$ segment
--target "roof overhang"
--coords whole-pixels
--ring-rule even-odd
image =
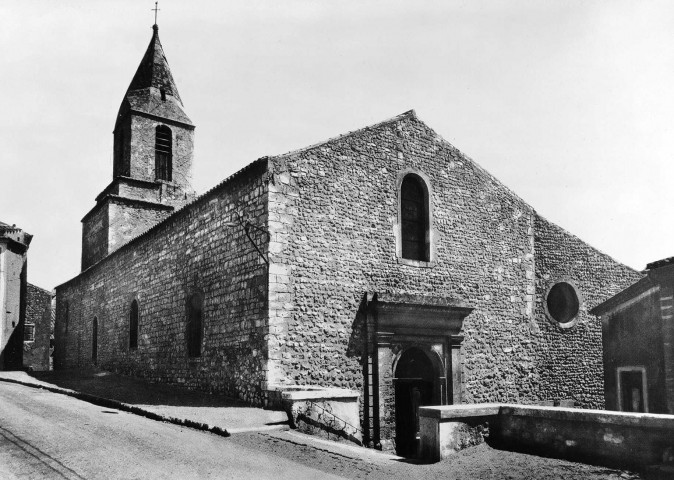
[[[650,275],[643,278],[590,310],[590,313],[597,316],[603,316],[611,313],[626,306],[626,304],[631,304],[647,295],[649,295],[658,289],[659,285]]]

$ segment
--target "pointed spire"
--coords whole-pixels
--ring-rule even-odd
[[[152,27],[153,33],[151,40],[125,95],[125,100],[120,108],[119,119],[125,109],[125,103],[132,110],[143,112],[164,118],[192,125],[191,121],[184,111],[182,101],[179,95],[178,90],[172,75],[158,35],[158,27],[155,23]]]
[[[158,35],[158,25],[152,25],[153,33],[151,41],[129,86],[128,91],[137,90],[152,87],[165,90],[166,95],[171,95],[183,105],[173,78]]]

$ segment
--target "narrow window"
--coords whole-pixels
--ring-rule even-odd
[[[69,317],[69,305],[67,301],[65,304],[64,311],[65,311],[64,315],[65,333],[66,335],[68,333]]]
[[[203,333],[202,311],[203,307],[203,297],[199,294],[193,294],[188,298],[187,313],[187,337],[188,357],[197,357],[201,356],[201,348]]]
[[[424,186],[421,179],[415,175],[411,174],[404,177],[401,187],[401,215],[402,257],[407,259],[423,261],[429,261],[429,248],[428,239],[429,215],[427,197]]]
[[[92,331],[92,359],[93,363],[97,363],[98,340],[98,321],[96,316],[93,320]]]
[[[129,318],[129,348],[133,350],[137,349],[138,345],[138,315],[138,304],[137,300],[133,300],[131,304]]]
[[[121,127],[119,131],[115,132],[114,139],[114,152],[113,173],[113,177],[124,176],[130,176],[129,165],[126,161],[124,153],[125,144],[125,138],[124,131]]]
[[[164,87],[161,87],[160,90],[161,99],[162,101],[166,101],[166,91]]]
[[[26,342],[30,342],[35,340],[35,325],[33,324],[26,323],[24,326],[24,341]]]
[[[169,127],[161,125],[156,128],[155,147],[155,175],[157,180],[172,181],[172,134]]]

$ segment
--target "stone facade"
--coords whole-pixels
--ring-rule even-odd
[[[505,186],[429,128],[411,111],[389,120],[289,154],[257,160],[206,194],[165,217],[139,221],[131,215],[122,215],[130,228],[113,251],[96,260],[78,276],[57,288],[56,368],[78,367],[91,363],[157,380],[235,395],[259,406],[270,402],[271,395],[303,384],[360,391],[361,431],[356,433],[366,444],[388,448],[397,440],[400,452],[414,449],[418,406],[425,404],[573,401],[584,408],[603,406],[600,325],[587,310],[641,277],[636,273],[544,219]],[[130,310],[135,299],[139,306],[138,348],[130,348]],[[186,348],[193,328],[203,322],[200,349]],[[135,222],[159,222],[131,240]],[[117,182],[131,196],[131,182]],[[204,304],[198,308],[191,304],[194,293]],[[152,156],[141,157],[151,170]]]
[[[93,320],[97,319],[98,329],[96,362],[100,367],[138,375],[157,381],[177,383],[191,387],[228,393],[259,405],[263,403],[262,387],[266,376],[266,322],[267,284],[266,265],[246,235],[246,222],[262,225],[266,223],[266,161],[259,161],[249,166],[165,221],[159,224],[67,283],[57,287],[57,310],[55,368],[70,368],[92,364]],[[204,296],[202,356],[188,358],[186,340],[186,314],[188,297],[197,292]],[[139,303],[138,349],[129,347],[129,308],[134,299]],[[261,248],[266,249],[266,236],[257,230],[250,235]]]
[[[158,36],[158,27],[154,25],[152,39],[120,106],[115,125],[113,155],[113,180],[96,198],[96,206],[82,218],[82,271],[88,268],[194,199],[194,192],[191,184],[194,135],[194,125],[185,113]],[[163,137],[158,134],[159,128],[163,130]]]
[[[374,441],[394,436],[394,365],[404,351],[413,346],[439,350],[442,361],[451,363],[452,342],[407,334],[388,342],[379,334],[364,341],[363,317],[367,317],[367,293],[416,295],[420,307],[427,296],[457,299],[474,310],[463,322],[462,335],[460,392],[453,392],[449,385],[442,404],[459,398],[465,402],[531,402],[572,399],[580,406],[598,408],[603,405],[601,335],[599,321],[586,310],[641,276],[538,216],[533,209],[409,112],[392,120],[325,143],[270,160],[269,229],[273,239],[270,245],[270,382],[308,383],[362,390],[368,398],[371,418],[378,417],[381,433],[371,432]],[[415,172],[430,183],[435,258],[419,266],[401,259],[396,245],[399,219],[399,189],[401,176]],[[546,317],[543,306],[546,287],[560,279],[573,280],[585,298],[574,326],[565,330]],[[365,388],[367,367],[377,369],[374,378],[379,387]]]
[[[52,331],[52,293],[29,283],[27,285],[26,316],[24,328],[23,349],[23,368],[33,371],[42,371],[50,369],[50,346]]]

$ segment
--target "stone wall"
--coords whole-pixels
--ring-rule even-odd
[[[605,411],[517,405],[479,404],[473,405],[434,407],[424,407],[420,408],[421,426],[421,458],[427,461],[437,461],[450,458],[459,450],[469,447],[486,439],[494,447],[502,449],[611,467],[641,469],[647,466],[665,462],[671,464],[671,454],[674,449],[674,416],[610,412]],[[663,475],[646,478],[671,478]]]
[[[539,364],[542,350],[555,347],[556,334],[542,327],[537,311],[537,249],[546,254],[541,272],[554,271],[555,262],[573,263],[570,273],[594,274],[595,281],[587,279],[588,301],[595,302],[636,278],[633,271],[604,256],[594,258],[596,251],[564,235],[556,240],[568,253],[558,257],[550,254],[552,232],[534,233],[541,222],[532,208],[409,112],[391,120],[299,151],[270,159],[270,307],[270,382],[312,384],[361,390],[364,394],[365,339],[358,311],[367,292],[460,298],[475,311],[464,320],[462,401],[472,403],[492,401],[534,403],[552,396],[573,397],[588,407],[600,401],[601,363],[594,354],[584,367],[567,370],[560,385],[552,388],[552,378]],[[399,181],[409,171],[427,179],[431,201],[434,259],[416,266],[399,258],[397,242]],[[403,345],[379,353],[382,436],[391,435],[394,421],[392,390],[393,365]],[[602,348],[597,329],[591,335],[575,334],[573,359]],[[569,364],[560,353],[554,355],[557,370],[569,369]],[[576,394],[592,374],[590,396]],[[577,266],[572,244],[582,250],[582,268]],[[578,376],[581,386],[570,381]]]
[[[564,230],[541,217],[535,216],[536,292],[536,324],[540,332],[538,336],[536,362],[541,384],[541,398],[557,400],[574,400],[576,405],[586,408],[604,408],[604,392],[602,330],[600,318],[589,313],[589,310],[641,278],[641,274],[620,264],[608,256],[598,251]],[[580,295],[580,312],[570,328],[562,328],[545,313],[546,294],[550,287],[561,281],[573,283]]]
[[[267,276],[266,265],[247,237],[237,215],[257,225],[266,224],[266,160],[253,163],[189,205],[78,276],[57,288],[56,368],[72,368],[91,364],[92,353],[92,323],[95,316],[98,321],[98,365],[104,368],[143,376],[153,380],[173,383],[235,395],[256,404],[263,403],[262,385],[266,377],[266,348]],[[186,333],[187,297],[196,292],[204,294],[202,356],[191,359],[187,354]],[[129,350],[129,316],[131,303],[135,298],[139,304],[139,332],[137,349]],[[255,229],[251,234],[264,253],[267,249],[266,236]]]
[[[23,349],[23,364],[24,368],[34,371],[38,371],[49,370],[50,343],[51,329],[51,304],[52,296],[51,292],[47,291],[28,283],[27,285],[26,304],[26,317],[25,324],[31,324],[35,326],[34,335],[34,340],[30,341],[26,341],[24,336]]]
[[[194,127],[180,125],[170,121],[147,118],[135,113],[130,115],[131,128],[130,154],[131,178],[155,182],[155,128],[160,125],[166,125],[171,129],[172,135],[173,160],[172,173],[172,182],[181,188],[177,191],[170,191],[171,196],[162,200],[163,202],[178,206],[184,203],[186,195],[192,194],[192,172]]]
[[[107,254],[111,253],[160,222],[167,218],[173,211],[166,208],[160,208],[164,205],[139,204],[135,201],[131,201],[120,198],[118,199],[112,199],[103,207],[108,213],[108,243]]]
[[[104,257],[108,252],[108,210],[107,206],[98,207],[91,211],[82,219],[82,244],[81,267],[84,270]]]
[[[534,347],[526,339],[532,337],[532,302],[526,298],[534,292],[533,232],[533,211],[510,191],[409,113],[396,119],[295,153],[273,159],[276,187],[270,189],[270,228],[287,239],[286,247],[271,248],[272,268],[286,268],[285,282],[270,287],[270,293],[284,287],[284,303],[269,321],[281,324],[269,357],[275,360],[279,379],[354,389],[363,389],[362,354],[364,340],[355,321],[365,292],[403,293],[452,297],[466,300],[476,311],[466,320],[464,349],[465,401],[537,399],[538,380],[533,360],[522,368],[523,360],[533,357]],[[415,267],[398,261],[394,231],[398,220],[397,184],[400,176],[409,171],[419,172],[430,179],[437,261],[431,268]],[[385,409],[381,418],[391,421],[393,414]]]

